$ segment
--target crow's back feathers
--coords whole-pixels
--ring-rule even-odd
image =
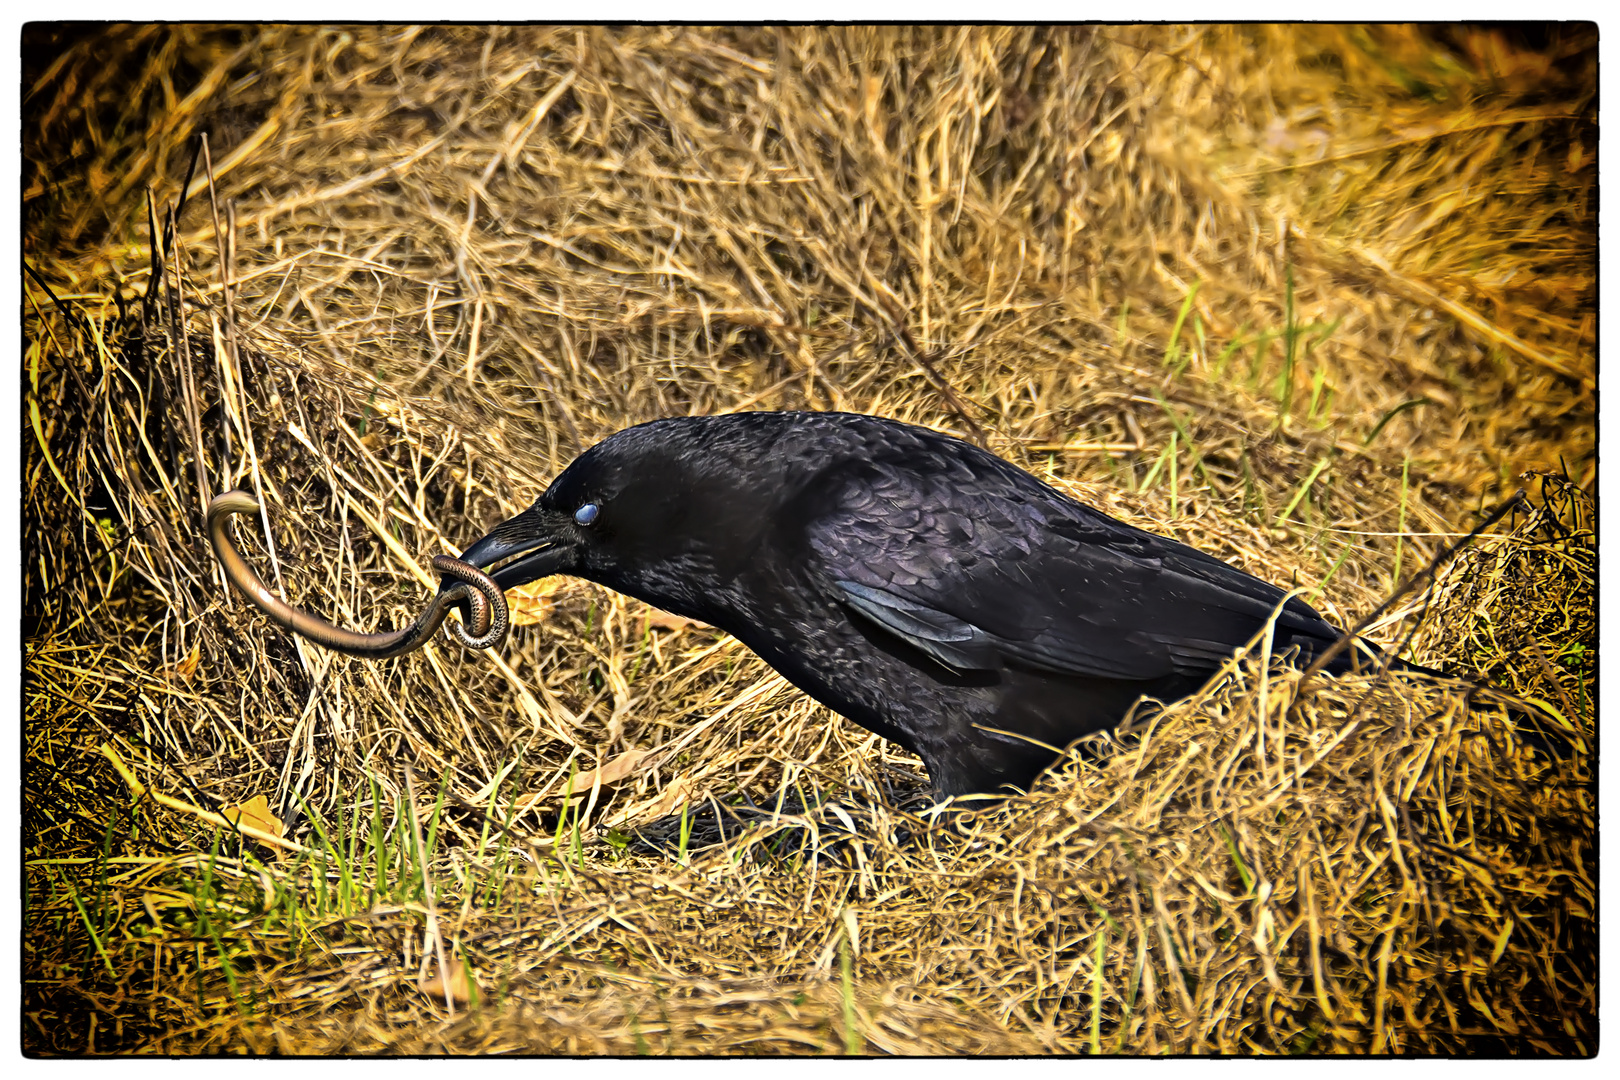
[[[849,609],[954,669],[989,669],[1008,663],[1056,673],[1133,681],[1209,673],[1251,638],[1282,600],[1285,592],[1196,550],[1108,519],[991,455],[952,440],[946,453],[924,445],[896,459],[881,453],[832,467],[815,481],[816,514],[806,522],[812,575],[838,590]],[[1337,631],[1296,599],[1278,617],[1278,648],[1297,644],[1308,654],[1336,639]]]

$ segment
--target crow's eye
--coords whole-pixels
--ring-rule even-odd
[[[582,526],[588,526],[596,520],[600,511],[598,504],[594,503],[586,503],[579,507],[573,515],[576,523]]]

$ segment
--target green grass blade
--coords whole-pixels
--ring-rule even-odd
[[[846,1055],[853,1056],[862,1054],[864,1047],[864,1041],[859,1031],[855,1006],[850,942],[847,932],[840,935],[840,960],[843,1008],[844,1050]]]
[[[1100,1035],[1100,1021],[1106,940],[1106,929],[1098,933],[1093,965],[1091,1010],[1089,1038],[1089,1049],[1092,1056],[1101,1056]]]
[[[69,894],[80,916],[84,926],[91,939],[95,950],[101,958],[109,974],[116,978],[118,974],[108,955],[87,910],[80,897],[76,886],[69,882]]]
[[[1320,459],[1294,494],[1292,499],[1277,518],[1275,524],[1279,526],[1288,519],[1299,505],[1331,460],[1331,454]]]
[[[1179,340],[1183,327],[1192,308],[1194,300],[1201,286],[1201,281],[1195,281],[1187,293],[1180,308],[1167,342],[1164,361],[1165,367],[1175,367],[1181,352]],[[1178,369],[1176,374],[1181,374]]]
[[[1161,408],[1174,426],[1182,441],[1186,443],[1194,467],[1206,486],[1213,489],[1214,485],[1205,467],[1203,457],[1196,444],[1185,421],[1169,404],[1162,394],[1155,390],[1155,396]]]
[[[1386,412],[1363,441],[1364,447],[1369,446],[1392,419],[1404,412],[1423,405],[1433,404],[1427,397],[1419,397],[1405,401]]]

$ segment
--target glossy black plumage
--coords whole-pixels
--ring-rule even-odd
[[[500,525],[462,554],[465,561],[487,568],[504,588],[550,573],[571,573],[730,632],[817,701],[918,753],[941,793],[991,792],[1006,784],[1024,787],[1072,740],[1115,724],[1143,694],[1170,701],[1194,691],[1264,625],[1284,591],[1182,544],[1130,527],[1079,503],[998,457],[955,438],[893,420],[837,413],[755,413],[661,420],[622,431],[578,457],[529,510]],[[1278,617],[1274,647],[1309,657],[1338,639],[1340,632],[1296,598]]]

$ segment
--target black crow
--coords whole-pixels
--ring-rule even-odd
[[[666,419],[622,430],[576,458],[528,510],[500,524],[460,555],[508,588],[557,572],[577,576],[731,633],[810,697],[919,755],[940,794],[995,793],[1005,785],[1024,788],[1074,740],[1116,724],[1143,695],[1170,702],[1196,690],[1263,626],[1285,595],[1282,590],[1188,546],[1115,521],[979,447],[925,428],[860,414],[783,412]],[[1291,598],[1276,621],[1275,647],[1309,659],[1342,636],[1305,603]],[[1347,651],[1328,670],[1342,671],[1354,661]]]

